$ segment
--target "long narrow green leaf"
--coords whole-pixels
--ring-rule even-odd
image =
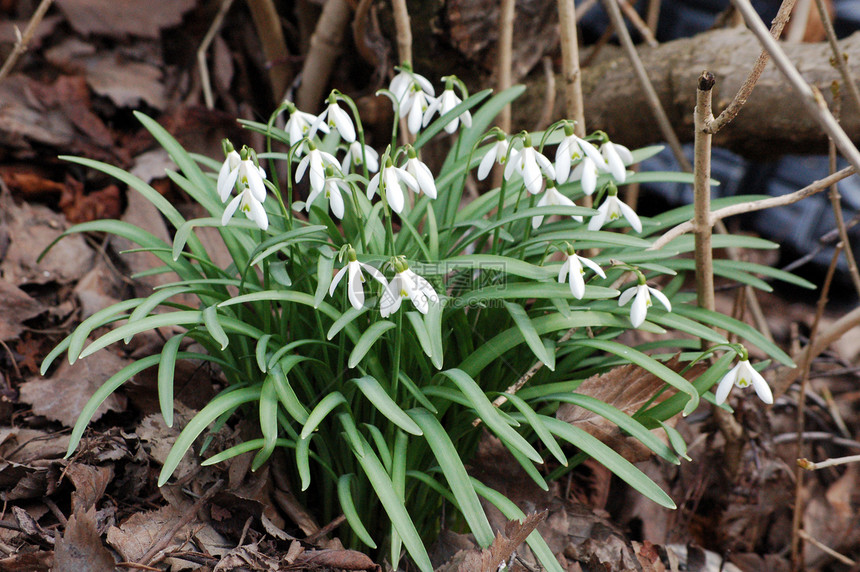
[[[207,330],[214,340],[220,344],[222,352],[229,345],[229,339],[220,322],[217,313],[217,306],[212,305],[203,310],[202,315],[203,322]]]
[[[202,311],[180,311],[149,316],[131,324],[127,324],[117,328],[97,339],[88,346],[79,354],[79,358],[84,358],[107,346],[128,336],[146,331],[169,326],[186,326],[200,324],[202,320]]]
[[[310,413],[307,420],[304,425],[301,434],[301,438],[305,439],[312,434],[317,427],[334,408],[347,402],[346,398],[339,391],[335,391],[325,396]]]
[[[338,478],[337,489],[340,505],[346,520],[349,525],[358,538],[366,545],[373,549],[378,547],[365,527],[356,509],[352,496],[350,484],[354,474],[350,473],[342,475]]]
[[[510,302],[504,302],[505,307],[522,334],[526,343],[540,362],[547,366],[551,371],[555,371],[555,355],[553,351],[548,351],[539,335],[535,329],[524,308],[518,304]]]
[[[266,373],[268,368],[267,367],[266,357],[268,349],[268,344],[272,337],[272,334],[264,334],[258,341],[255,348],[255,357],[258,367],[262,373]]]
[[[386,320],[381,320],[374,323],[364,331],[350,354],[348,361],[348,368],[354,368],[361,361],[376,341],[387,331],[395,327],[396,323]]]
[[[297,441],[296,448],[296,458],[297,468],[300,479],[300,491],[306,491],[310,484],[311,478],[309,461],[310,451],[309,446],[313,436],[312,434],[306,437],[302,437]]]
[[[355,378],[351,380],[365,396],[371,404],[393,423],[410,434],[420,436],[422,433],[419,427],[412,420],[389,395],[377,380],[371,376],[364,376],[360,378]]]
[[[675,388],[689,396],[689,400],[684,408],[683,414],[688,415],[698,407],[699,401],[699,394],[693,385],[684,378],[658,361],[645,354],[627,346],[611,340],[587,339],[582,339],[571,342],[572,345],[576,345],[589,347],[612,353],[640,366]]]
[[[451,441],[447,433],[434,415],[421,408],[415,408],[408,411],[409,414],[422,430],[429,446],[439,464],[466,521],[479,544],[483,547],[489,546],[493,539],[492,530],[458,452]]]
[[[277,417],[278,399],[273,378],[267,377],[263,384],[260,395],[259,408],[259,422],[260,428],[264,441],[264,445],[253,459],[252,464],[252,470],[255,471],[266,462],[274,451],[278,434],[278,424]]]
[[[402,501],[398,496],[390,479],[378,458],[361,435],[355,430],[353,421],[346,413],[339,416],[344,425],[345,433],[355,451],[363,450],[365,454],[355,455],[393,525],[396,529],[414,562],[421,572],[433,572],[433,567],[420,536]]]
[[[73,365],[79,357],[89,335],[94,330],[116,319],[117,315],[122,314],[128,310],[137,306],[143,302],[141,297],[119,302],[96,312],[82,322],[68,337],[68,362]],[[41,369],[43,376],[55,357],[56,348],[44,361]]]
[[[173,427],[174,415],[174,384],[175,368],[177,357],[181,343],[187,334],[182,333],[172,336],[164,345],[160,357],[158,365],[157,382],[159,405],[165,424],[169,427]]]
[[[523,416],[528,424],[534,431],[547,448],[562,465],[567,466],[568,460],[555,439],[545,426],[536,413],[528,403],[515,394],[509,393],[503,394],[507,399]]]
[[[289,383],[287,378],[288,370],[282,365],[279,367],[274,367],[270,369],[270,374],[272,378],[276,392],[280,401],[283,405],[286,411],[297,421],[302,424],[306,423],[309,415],[308,411],[300,401]],[[304,356],[289,356],[297,358],[297,360],[306,359]]]
[[[639,492],[659,505],[672,509],[676,508],[674,501],[657,485],[648,477],[632,464],[612,449],[591,435],[579,428],[560,420],[545,416],[541,417],[548,429],[557,436],[571,443],[596,460]]]
[[[431,351],[431,361],[436,369],[442,369],[444,362],[444,353],[442,339],[442,328],[441,324],[443,313],[442,304],[430,304],[427,313],[424,318],[424,322],[427,329]]]
[[[239,389],[225,393],[216,397],[192,418],[180,434],[166,458],[158,479],[158,487],[163,486],[175,471],[179,463],[198,436],[214,421],[224,413],[234,409],[245,403],[260,399],[261,385]]]

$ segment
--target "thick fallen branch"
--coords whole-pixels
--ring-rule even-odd
[[[643,63],[674,128],[682,139],[692,140],[697,77],[706,69],[716,76],[714,99],[715,112],[721,111],[735,94],[759,55],[761,48],[754,36],[745,29],[734,28],[707,32],[692,38],[665,43],[655,48],[639,47]],[[714,144],[732,149],[752,158],[765,158],[790,153],[827,153],[827,138],[775,66],[769,63],[737,119],[715,137]],[[588,130],[601,129],[628,145],[640,146],[660,141],[660,133],[629,63],[620,53],[617,58],[583,69],[583,89]],[[830,65],[831,51],[827,43],[783,45],[787,55],[797,66],[806,80],[815,85],[829,98],[831,82],[842,80],[839,72]],[[860,33],[839,41],[839,47],[848,57],[847,62],[855,78],[860,72]],[[841,124],[852,139],[860,139],[860,112],[852,105],[845,105]],[[531,84],[527,96],[539,102],[544,88]],[[559,105],[556,115],[561,118],[563,111]]]

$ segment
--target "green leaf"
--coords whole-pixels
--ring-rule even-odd
[[[630,362],[638,365],[690,397],[684,409],[683,414],[688,415],[698,407],[699,401],[699,395],[694,386],[684,378],[663,364],[643,353],[615,341],[594,339],[581,339],[571,342],[572,345],[589,347],[615,354]]]
[[[301,434],[301,438],[305,439],[312,434],[317,427],[334,408],[347,402],[346,398],[339,391],[335,391],[325,396],[310,413],[307,420],[304,425]]]
[[[272,334],[266,334],[260,337],[256,345],[255,352],[255,357],[258,367],[262,373],[266,373],[267,369],[266,357],[268,349],[269,342],[272,337]]]
[[[328,292],[333,276],[334,257],[328,255],[321,248],[317,262],[317,285],[314,296],[314,306],[318,307],[325,297]]]
[[[303,356],[287,356],[281,360],[277,367],[270,367],[270,372],[278,397],[287,412],[297,421],[302,424],[306,423],[309,415],[308,411],[300,401],[288,381],[287,376],[294,365],[299,362],[310,358]]]
[[[524,308],[518,304],[509,302],[503,302],[506,308],[522,334],[526,343],[540,362],[547,366],[551,371],[555,371],[555,355],[553,350],[548,351],[528,316]]]
[[[353,501],[350,483],[355,474],[350,473],[342,475],[338,478],[337,489],[340,505],[347,522],[360,540],[366,545],[373,549],[378,547],[365,527],[360,517]]]
[[[383,414],[386,418],[399,427],[410,434],[419,436],[423,434],[419,428],[415,423],[397,404],[389,395],[377,380],[370,376],[364,376],[359,378],[355,378],[351,380],[365,396],[371,404]]]
[[[450,379],[466,397],[479,416],[493,433],[502,440],[509,443],[537,464],[543,464],[543,458],[524,438],[502,419],[498,408],[494,407],[478,384],[467,374],[463,371],[458,369],[451,369],[440,372]]]
[[[164,345],[160,357],[158,366],[157,381],[158,395],[160,408],[165,424],[169,427],[173,427],[174,415],[174,384],[175,368],[177,356],[182,341],[186,335],[186,332],[172,336]]]
[[[127,324],[111,331],[94,341],[80,353],[79,358],[84,358],[107,346],[128,336],[146,331],[169,326],[187,326],[202,323],[202,311],[180,311],[163,314],[159,314],[146,317],[132,324]]]
[[[222,352],[228,346],[229,340],[219,320],[217,313],[217,306],[213,305],[208,307],[203,310],[202,315],[203,322],[207,330],[214,340],[220,344]]]
[[[310,442],[314,435],[311,434],[306,437],[302,437],[297,441],[296,448],[296,456],[297,468],[300,478],[300,490],[305,491],[309,487],[311,480],[309,461],[309,448]]]
[[[354,368],[361,361],[372,346],[385,332],[395,327],[396,324],[387,320],[381,320],[374,323],[364,331],[350,354],[348,361],[348,368]]]
[[[424,318],[424,322],[427,330],[430,343],[431,355],[431,361],[436,369],[442,369],[444,362],[444,353],[442,339],[442,328],[441,324],[443,311],[441,304],[437,303],[429,304],[428,311]]]
[[[494,536],[492,530],[458,452],[451,441],[445,429],[432,414],[421,408],[414,408],[407,412],[423,431],[426,441],[438,462],[465,519],[476,539],[481,547],[487,547],[492,543]]]
[[[60,346],[65,344],[68,349],[68,361],[71,366],[79,357],[89,335],[93,330],[113,321],[124,318],[126,316],[118,316],[142,303],[144,299],[136,298],[117,303],[96,312],[79,324],[77,328],[46,357],[40,370],[43,376],[51,364],[62,351],[57,351]]]
[[[548,429],[557,436],[571,443],[596,460],[639,492],[659,505],[672,509],[676,508],[674,501],[657,485],[636,467],[612,449],[585,431],[563,421],[546,416],[541,417]]]
[[[266,462],[274,451],[278,434],[278,422],[277,418],[278,400],[275,387],[274,379],[271,377],[267,377],[263,384],[260,394],[259,409],[259,418],[260,428],[264,441],[264,445],[253,459],[251,469],[255,471]]]
[[[568,460],[555,439],[528,403],[515,394],[505,393],[504,395],[507,399],[523,416],[530,427],[534,430],[538,437],[544,444],[553,456],[564,466],[568,466]]]

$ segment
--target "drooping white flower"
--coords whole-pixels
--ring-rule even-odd
[[[409,298],[420,313],[425,314],[429,311],[429,303],[438,303],[439,299],[437,293],[428,281],[411,270],[403,263],[399,261],[395,264],[397,272],[386,288],[380,304],[381,316],[386,317],[396,312],[400,307],[403,298]]]
[[[408,153],[408,158],[404,166],[405,171],[412,175],[417,182],[419,190],[423,192],[428,196],[434,200],[437,196],[437,191],[434,178],[429,168],[422,162],[418,158],[414,150],[410,147]]]
[[[603,157],[595,146],[589,142],[575,135],[572,124],[565,124],[565,137],[560,143],[556,150],[555,163],[556,179],[559,184],[563,184],[571,180],[571,166],[573,162],[582,160],[586,157],[590,159],[596,165],[602,165],[604,161]]]
[[[296,182],[301,181],[306,171],[309,170],[309,180],[311,193],[318,193],[322,191],[325,184],[325,170],[327,165],[340,168],[340,166],[334,156],[329,153],[320,150],[310,141],[308,154],[299,162],[296,171]]]
[[[555,179],[555,171],[550,161],[532,146],[530,137],[527,135],[522,149],[511,153],[509,162],[505,169],[504,176],[508,181],[515,171],[520,174],[527,190],[532,194],[536,194],[540,192],[542,185],[542,177],[541,172],[549,179]]]
[[[401,102],[400,107],[400,113],[401,117],[407,117],[407,124],[409,131],[413,134],[417,134],[421,128],[425,114],[434,100],[433,96],[428,94],[416,84],[414,84],[410,91]]]
[[[462,99],[455,93],[450,81],[441,95],[432,102],[425,112],[422,125],[427,126],[435,113],[438,112],[441,117],[453,109],[462,102]],[[465,127],[471,127],[472,122],[471,113],[467,110],[451,120],[444,128],[446,132],[450,134],[456,132],[461,121]]]
[[[571,247],[568,251],[568,258],[561,266],[558,277],[558,282],[562,283],[569,281],[572,295],[577,299],[582,299],[585,292],[585,282],[583,277],[585,273],[584,265],[591,269],[602,278],[606,278],[605,274],[598,264],[587,258],[577,255]]]
[[[591,218],[588,225],[588,230],[599,230],[604,224],[618,219],[623,216],[629,223],[636,232],[641,232],[642,228],[641,222],[634,210],[617,198],[617,190],[614,185],[610,187],[607,197],[598,209],[598,214]]]
[[[285,102],[287,110],[290,114],[285,126],[285,130],[289,135],[289,140],[290,146],[296,145],[304,138],[313,136],[312,128],[317,122],[318,117],[310,113],[299,111],[292,102]],[[324,133],[329,133],[329,126],[324,122],[320,122],[316,129]],[[296,156],[300,156],[304,150],[301,146],[296,152]]]
[[[370,200],[381,186],[386,200],[391,209],[398,214],[401,212],[405,204],[405,199],[401,185],[405,185],[416,193],[420,191],[418,182],[413,175],[402,168],[395,167],[389,158],[386,166],[370,180],[367,190],[367,198]]]
[[[428,96],[435,96],[435,91],[431,83],[423,76],[414,72],[408,64],[405,64],[400,67],[399,73],[394,77],[389,85],[389,91],[391,91],[398,103],[395,106],[395,112],[400,108],[401,117],[404,112],[402,106],[405,98],[409,95],[414,85]]]
[[[350,143],[341,165],[341,169],[344,174],[348,174],[353,166],[358,166],[363,164],[363,160],[366,159],[367,165],[367,171],[375,173],[379,169],[378,158],[378,152],[368,145],[362,146],[358,140]],[[364,159],[362,153],[362,148],[364,151]]]
[[[221,201],[225,202],[232,192],[238,177],[239,166],[241,162],[241,158],[238,152],[225,140],[225,148],[228,144],[230,149],[226,154],[226,158],[219,171],[216,188]]]
[[[382,285],[384,289],[388,289],[388,283],[383,274],[373,266],[357,261],[355,251],[349,246],[349,262],[336,273],[333,279],[329,289],[330,296],[334,296],[334,292],[336,288],[345,274],[348,276],[347,283],[348,298],[352,306],[356,309],[361,309],[364,304],[365,298],[363,285],[365,280],[362,269],[369,274]]]
[[[501,130],[497,134],[496,142],[484,156],[481,161],[478,168],[477,175],[478,180],[484,180],[488,175],[494,163],[497,162],[504,167],[507,158],[508,146],[508,142]]]
[[[626,179],[626,165],[632,164],[633,160],[632,154],[626,147],[607,141],[600,146],[600,153],[604,160],[606,168],[615,180],[619,183],[624,183]]]
[[[309,213],[312,203],[323,193],[328,200],[332,212],[337,218],[342,219],[345,213],[345,202],[341,192],[349,193],[350,189],[347,183],[340,177],[335,174],[332,166],[327,166],[325,170],[325,179],[322,189],[311,190],[306,203],[306,209]]]
[[[333,93],[329,98],[327,107],[317,118],[311,128],[309,137],[313,137],[314,133],[322,125],[324,121],[328,128],[335,128],[343,140],[348,143],[353,143],[356,139],[356,133],[352,118],[345,110],[338,106],[336,97]]]
[[[573,200],[562,194],[555,186],[555,184],[550,179],[543,194],[537,204],[536,207],[551,206],[576,206]],[[544,215],[532,216],[532,225],[533,229],[537,229],[544,219]],[[572,219],[582,222],[582,217],[577,215],[571,215]]]
[[[238,208],[262,230],[266,230],[268,226],[268,220],[267,215],[261,201],[257,200],[250,186],[245,186],[241,193],[235,197],[227,206],[222,216],[221,223],[225,227]]]
[[[719,405],[725,402],[733,386],[744,388],[752,385],[757,395],[765,404],[773,404],[773,396],[768,384],[761,374],[755,370],[747,359],[741,359],[721,380],[718,385],[715,395],[715,403]]]
[[[586,156],[571,172],[568,178],[568,182],[578,180],[580,181],[581,187],[585,195],[590,196],[595,192],[597,179],[599,173],[600,163],[595,163],[591,157]]]
[[[644,321],[646,317],[648,308],[653,305],[651,295],[658,299],[667,311],[671,312],[671,304],[667,297],[657,289],[649,287],[644,283],[644,279],[641,279],[639,284],[624,291],[620,296],[618,302],[619,306],[623,306],[633,299],[633,304],[631,305],[630,318],[632,325],[638,328]]]

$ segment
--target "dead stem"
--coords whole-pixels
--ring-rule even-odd
[[[656,47],[658,43],[651,30],[646,23],[639,15],[637,11],[625,0],[617,0],[620,8],[624,14],[640,34],[645,42],[647,44],[651,47]]]
[[[330,0],[325,3],[314,31],[302,70],[302,82],[296,95],[296,104],[298,108],[314,113],[321,107],[333,68],[342,50],[343,39],[350,20],[351,10],[348,0]]]
[[[833,62],[842,76],[844,83],[847,87],[853,102],[857,110],[860,110],[860,92],[850,70],[847,65],[847,56],[839,48],[834,28],[828,11],[822,0],[815,0],[825,32],[827,39],[833,53]]]
[[[512,83],[512,59],[513,29],[515,14],[515,0],[502,0],[500,9],[497,72],[497,91],[501,92],[509,88]],[[499,115],[498,125],[505,133],[509,133],[511,129],[511,105],[507,104]]]
[[[715,306],[713,279],[713,256],[711,244],[712,223],[710,214],[711,136],[705,129],[707,123],[713,119],[712,110],[712,92],[715,82],[713,74],[706,71],[699,77],[697,89],[697,102],[694,113],[694,204],[695,266],[698,306],[713,311]]]
[[[411,24],[407,6],[405,0],[392,0],[392,9],[394,18],[398,51],[399,63],[404,64],[412,65],[412,41]]]
[[[279,102],[284,95],[292,80],[292,72],[289,65],[289,56],[281,25],[281,21],[276,8],[272,0],[246,0],[257,32],[262,45],[264,57],[269,69],[269,75],[274,99]]]
[[[206,56],[208,49],[215,37],[234,0],[222,0],[220,7],[197,51],[197,59],[205,105],[210,110],[214,109],[214,101]]]
[[[717,118],[708,125],[708,130],[711,134],[715,134],[735,118],[751,94],[758,80],[763,72],[770,57],[767,50],[763,49],[747,78],[740,88],[732,101],[720,114]],[[772,23],[770,33],[774,39],[778,39],[790,17],[795,0],[783,0],[779,10]]]
[[[803,548],[802,539],[799,533],[802,527],[804,470],[798,465],[795,469],[795,488],[794,509],[792,525],[792,533],[791,554],[792,568],[797,571],[802,570],[803,562]],[[796,458],[802,458],[804,443],[803,436],[805,428],[805,412],[806,392],[809,381],[812,359],[812,355],[807,355],[801,365],[802,378],[797,403],[797,412],[796,425],[797,429]],[[817,305],[809,336],[809,345],[813,344],[817,334],[820,321],[827,303],[829,292],[838,262],[842,244],[838,243],[827,272]]]
[[[685,172],[692,172],[692,166],[684,154],[680,143],[663,108],[656,91],[651,82],[633,43],[616,0],[603,0],[603,3],[633,69],[661,131],[662,136],[668,143],[678,163]]]
[[[847,135],[826,107],[817,104],[821,96],[806,82],[775,39],[770,34],[752,6],[749,0],[731,0],[742,14],[747,25],[770,55],[776,65],[800,97],[801,101],[827,134],[831,137],[842,154],[855,169],[860,169],[860,152]]]
[[[564,84],[565,100],[565,116],[576,121],[574,128],[576,136],[585,137],[586,132],[581,81],[576,23],[576,11],[574,0],[558,0],[561,42],[562,62],[562,76]]]
[[[808,470],[819,470],[825,468],[844,464],[860,462],[860,455],[855,455],[849,456],[828,459],[820,462],[812,462],[805,458],[798,458],[797,465],[803,469]]]
[[[541,131],[547,128],[552,122],[556,99],[556,90],[555,76],[552,59],[548,56],[544,56],[541,61],[544,73],[545,84],[546,84],[543,104],[541,114],[535,127],[534,131]]]
[[[25,52],[30,41],[35,33],[37,27],[44,17],[48,9],[52,5],[52,0],[42,0],[34,13],[31,17],[22,35],[16,26],[15,31],[17,38],[12,51],[6,59],[0,71],[0,83],[10,73],[20,56]]]

